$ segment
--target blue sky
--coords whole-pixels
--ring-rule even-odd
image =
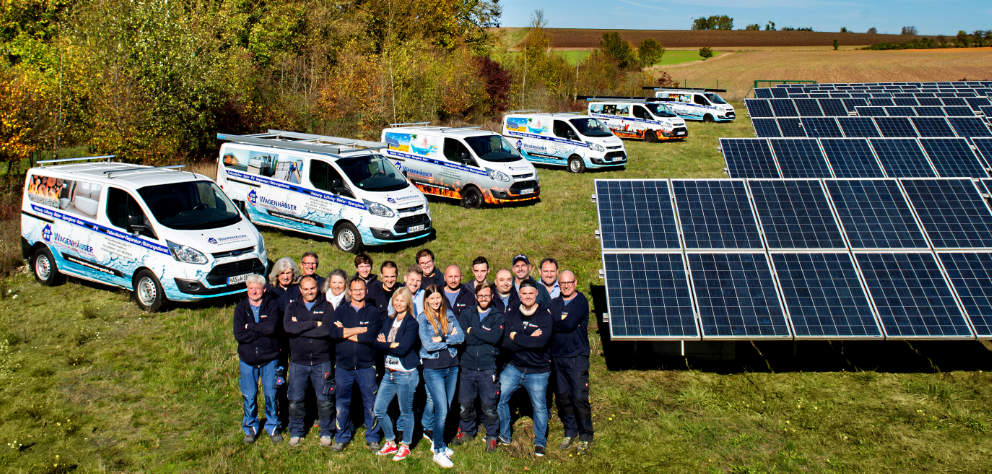
[[[898,33],[903,25],[916,26],[919,33],[933,35],[941,34],[952,35],[963,29],[968,31],[992,29],[992,1],[956,0],[851,1],[845,0],[756,0],[744,1],[722,0],[674,0],[668,1],[646,0],[543,0],[539,1],[501,0],[502,12],[501,26],[527,26],[535,9],[542,9],[549,27],[574,28],[641,29],[689,29],[695,17],[726,14],[734,19],[734,29],[742,29],[746,24],[757,23],[763,26],[771,19],[777,26],[810,27],[818,31],[838,31],[843,26],[854,32],[862,32],[873,26],[881,33]]]

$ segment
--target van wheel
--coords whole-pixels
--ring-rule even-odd
[[[568,165],[568,170],[573,173],[580,173],[585,170],[585,166],[582,159],[578,155],[574,155],[569,158]]]
[[[651,130],[646,130],[645,133],[644,137],[646,142],[653,143],[658,141],[657,135],[655,131]]]
[[[480,190],[473,186],[467,186],[462,192],[461,205],[465,208],[479,208],[483,201],[483,196]]]
[[[133,293],[135,301],[142,310],[149,312],[158,312],[162,307],[165,299],[162,287],[157,277],[150,270],[144,269],[136,273],[133,282]]]
[[[355,227],[350,223],[345,222],[339,226],[334,233],[334,240],[339,249],[345,252],[353,253],[358,251],[362,246],[361,236]]]
[[[703,121],[709,123],[710,123],[714,121],[714,117],[712,115],[708,114],[706,114],[705,116],[704,114]]]
[[[64,277],[59,271],[53,255],[47,247],[41,247],[33,254],[31,263],[34,274],[37,281],[46,286],[54,286],[64,282]]]

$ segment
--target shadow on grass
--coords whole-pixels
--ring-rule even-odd
[[[977,341],[907,341],[903,340],[857,341],[761,341],[687,342],[683,345],[679,342],[632,342],[611,340],[609,324],[602,319],[607,307],[604,285],[591,285],[590,292],[608,370],[636,370],[677,369],[700,370],[718,373],[757,372],[876,371],[883,372],[924,373],[957,370],[992,370],[992,349]]]

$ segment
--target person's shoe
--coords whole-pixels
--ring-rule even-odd
[[[501,445],[508,446],[512,444],[512,440],[508,440],[501,438],[503,437],[498,437],[498,441],[499,445]]]
[[[335,442],[331,445],[331,449],[336,452],[340,452],[344,450],[346,445],[343,443],[339,442]]]
[[[282,442],[283,438],[279,433],[273,432],[270,436],[270,438],[273,444],[278,444]]]
[[[586,441],[580,440],[577,444],[576,449],[578,454],[580,455],[585,453],[590,447],[592,442],[590,441]]]
[[[561,450],[566,450],[571,447],[573,443],[575,439],[576,438],[567,436],[562,439],[562,440],[559,446],[560,451]]]
[[[256,438],[257,437],[253,434],[245,434],[243,441],[244,444],[251,444],[255,442]]]
[[[373,452],[378,452],[381,448],[382,447],[379,442],[369,441],[371,442],[366,442],[366,445],[369,450]]]
[[[488,439],[486,442],[486,451],[489,452],[493,452],[497,451],[498,443],[496,439]]]
[[[459,429],[458,433],[452,441],[451,445],[458,446],[469,442],[474,439],[475,435],[470,435],[464,432]]]
[[[332,442],[332,438],[329,436],[325,435],[320,437],[320,445],[326,447],[331,446]]]
[[[385,442],[385,444],[375,453],[380,456],[383,456],[396,453],[398,450],[397,446],[395,442],[390,440]]]
[[[539,457],[543,457],[545,454],[545,446],[536,445],[535,444],[534,449],[535,456]]]
[[[296,436],[291,436],[290,440],[289,441],[289,446],[294,447],[298,446],[301,442],[301,438]]]
[[[441,467],[446,469],[454,467],[453,463],[445,453],[441,452],[442,453],[435,453],[433,456],[433,461]]]
[[[454,451],[450,449],[451,448],[446,446],[444,449],[444,454],[450,458],[451,457],[453,457]]]
[[[410,455],[410,449],[408,445],[402,444],[404,445],[400,445],[392,459],[394,461],[401,461],[405,459]]]
[[[423,432],[423,436],[429,443],[430,441],[431,450],[433,451],[434,444],[433,441],[432,431],[428,430],[424,430]]]

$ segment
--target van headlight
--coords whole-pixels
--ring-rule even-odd
[[[601,152],[605,151],[605,147],[602,145],[595,143],[590,143],[590,149],[597,152]]]
[[[194,264],[204,264],[208,263],[206,256],[201,252],[191,247],[166,240],[170,252],[175,259],[180,262]]]
[[[488,172],[489,177],[497,181],[504,182],[509,182],[511,181],[510,177],[506,174],[500,171],[491,169],[486,167],[487,174]]]
[[[382,204],[363,199],[364,203],[371,214],[382,217],[394,217],[395,213],[392,209]]]

